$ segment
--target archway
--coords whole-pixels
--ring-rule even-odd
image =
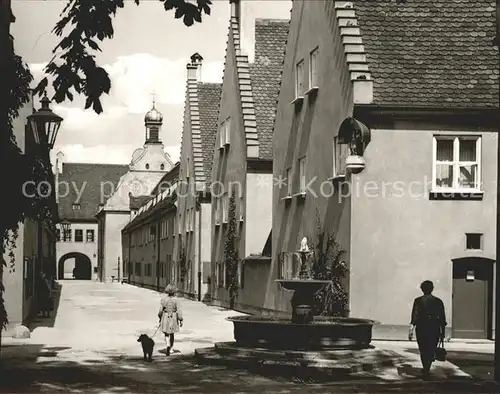
[[[58,279],[65,279],[65,262],[73,257],[74,261],[74,268],[71,273],[72,278],[74,274],[74,279],[83,280],[92,280],[92,264],[90,258],[86,255],[82,253],[76,252],[66,254],[59,259],[58,266]]]

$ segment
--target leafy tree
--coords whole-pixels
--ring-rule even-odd
[[[226,274],[226,287],[229,291],[230,301],[230,308],[233,309],[238,293],[239,286],[238,279],[238,271],[239,259],[236,244],[236,207],[234,194],[231,194],[229,201],[228,226],[224,248],[224,258]]]
[[[85,109],[92,107],[95,112],[99,114],[103,111],[100,99],[103,93],[109,94],[111,87],[111,82],[108,74],[105,69],[98,65],[95,60],[95,53],[101,51],[98,41],[102,42],[106,39],[110,39],[114,36],[113,19],[119,9],[124,8],[125,0],[67,0],[67,4],[62,13],[61,18],[52,31],[59,37],[63,37],[53,51],[53,57],[44,70],[53,79],[52,84],[55,91],[53,99],[59,104],[67,99],[72,101],[75,94],[83,94],[86,98]],[[174,10],[176,19],[182,18],[185,25],[190,27],[195,22],[202,22],[202,14],[210,14],[211,0],[196,0],[196,5],[194,1],[184,0],[159,0],[166,11]],[[47,87],[49,81],[47,77],[40,81],[36,89],[37,94],[41,92]],[[140,0],[134,0],[135,4],[140,5]],[[65,35],[68,27],[71,27],[71,31]]]
[[[318,280],[326,280],[331,281],[316,292],[315,297],[316,304],[315,309],[317,314],[332,316],[347,316],[349,311],[348,306],[348,296],[342,285],[342,280],[348,272],[347,263],[340,258],[345,252],[336,241],[335,237],[326,233],[323,229],[318,213],[317,212],[316,244],[310,247],[314,251],[311,272],[312,278]]]
[[[186,251],[183,243],[182,240],[179,240],[179,256],[180,276],[180,281],[184,283],[186,275],[188,270],[187,268],[187,264]]]

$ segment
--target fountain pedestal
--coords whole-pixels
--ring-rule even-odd
[[[289,280],[276,280],[284,289],[294,291],[291,301],[292,311],[292,323],[307,324],[312,323],[314,316],[314,305],[315,293],[323,286],[331,282],[330,281],[306,279],[293,279]]]

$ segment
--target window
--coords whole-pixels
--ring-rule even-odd
[[[231,120],[229,117],[224,123],[224,141],[225,145],[229,145],[230,143],[231,122]]]
[[[219,148],[222,149],[224,148],[225,144],[225,122],[222,122],[220,126],[219,127]]]
[[[194,231],[195,223],[195,210],[193,207],[191,210],[191,224],[190,231]]]
[[[80,210],[81,206],[79,203],[75,203],[72,205],[72,209],[75,210]]]
[[[244,210],[245,208],[244,201],[243,197],[240,197],[239,212],[239,220],[242,221],[244,220]]]
[[[186,174],[186,178],[189,179],[190,177],[190,160],[191,159],[187,158]]]
[[[286,171],[287,196],[291,196],[292,194],[292,185],[293,187],[292,180],[292,169],[290,168],[289,167]]]
[[[311,89],[318,86],[317,66],[318,60],[318,56],[319,52],[318,48],[315,48],[310,54],[309,75],[309,89]]]
[[[348,146],[345,144],[339,144],[338,137],[334,137],[333,148],[334,153],[333,158],[333,177],[340,177],[346,175],[346,161],[348,153]]]
[[[302,60],[296,64],[296,73],[295,78],[296,76],[296,97],[299,97],[303,96],[304,92],[304,60]]]
[[[477,233],[469,233],[467,234],[466,235],[466,249],[469,250],[481,250],[482,248],[482,238],[483,234]]]
[[[223,216],[223,223],[227,223],[228,219],[228,195],[226,192],[223,196],[223,208],[222,206],[223,212],[222,211]]]
[[[175,215],[172,220],[172,229],[171,227],[172,236],[175,237],[176,233],[176,220]]]
[[[87,243],[91,243],[95,242],[95,233],[93,229],[87,229],[86,232],[86,241]]]
[[[83,230],[81,229],[75,229],[75,242],[83,242]]]
[[[224,264],[219,262],[220,263],[217,263],[218,270],[217,275],[217,279],[218,287],[221,288],[225,286],[225,275]]]
[[[179,213],[178,228],[178,234],[180,235],[182,232],[182,223],[181,219],[182,215],[180,214]]]
[[[138,276],[142,276],[141,269],[142,268],[141,263],[137,262],[136,264],[135,262],[135,275]]]
[[[61,231],[60,229],[56,229],[56,237],[57,241],[61,241]]]
[[[299,160],[299,170],[300,188],[300,192],[305,194],[306,190],[306,158],[304,157],[300,159]]]
[[[163,163],[160,165],[160,170],[164,170],[165,166]]]
[[[434,138],[434,155],[433,178],[433,188],[440,190],[448,190],[463,191],[480,190],[481,183],[480,178],[481,137],[469,137],[463,136],[453,137],[439,136]]]
[[[215,223],[216,225],[220,224],[221,205],[221,197],[219,196],[220,197],[216,197],[215,206]]]

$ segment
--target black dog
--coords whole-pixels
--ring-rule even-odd
[[[141,343],[143,351],[144,357],[144,361],[147,361],[152,362],[152,358],[153,350],[155,343],[152,338],[145,334],[141,334],[137,341]]]

